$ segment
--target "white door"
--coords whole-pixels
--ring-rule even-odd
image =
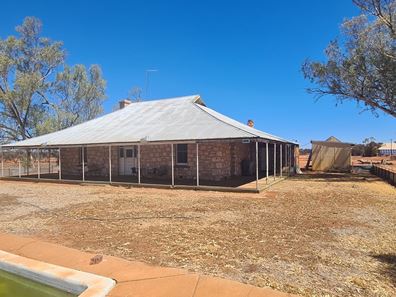
[[[137,172],[137,150],[136,146],[131,146],[129,147],[120,147],[119,150],[119,174],[122,175],[135,175]]]

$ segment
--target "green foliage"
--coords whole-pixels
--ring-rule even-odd
[[[373,137],[369,137],[371,138],[367,138],[363,141],[364,147],[364,152],[363,156],[367,157],[376,156],[378,155],[378,150],[380,146],[381,148],[382,143],[377,143]]]
[[[395,31],[396,9],[396,0],[354,0],[353,2],[363,11],[361,15],[345,21],[341,28],[343,39],[332,41],[326,49],[327,62],[320,62],[307,60],[302,67],[305,78],[309,79],[316,87],[307,90],[319,96],[328,95],[335,95],[339,101],[348,100],[355,100],[374,112],[381,110],[396,117],[396,35]]]
[[[15,28],[19,36],[12,36],[0,41],[0,136],[3,141],[17,140],[24,139],[65,128],[93,118],[102,112],[102,104],[105,97],[105,86],[100,67],[96,65],[91,66],[88,70],[82,64],[71,67],[65,64],[65,52],[63,48],[63,44],[40,36],[42,26],[41,21],[33,17],[26,17],[22,25]]]
[[[368,157],[377,156],[379,147],[381,147],[382,143],[376,142],[375,138],[371,137],[364,139],[362,143],[360,144],[356,144],[352,149],[352,155],[357,156],[361,156]]]
[[[352,151],[351,152],[353,156],[363,156],[365,151],[365,147],[364,144],[356,144],[352,147]]]

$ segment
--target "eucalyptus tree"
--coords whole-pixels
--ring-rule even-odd
[[[3,142],[30,138],[45,133],[65,128],[93,118],[102,112],[102,104],[105,97],[105,81],[102,77],[101,68],[96,65],[90,66],[88,70],[82,65],[69,66],[65,64],[66,55],[62,42],[52,40],[41,36],[42,23],[39,19],[32,17],[26,17],[22,25],[16,27],[17,35],[8,37],[0,40],[0,136]]]
[[[314,86],[307,91],[320,97],[324,95],[334,95],[338,101],[352,100],[362,104],[364,110],[371,110],[375,115],[379,109],[396,118],[396,0],[353,0],[353,3],[362,10],[360,15],[344,21],[341,27],[341,38],[331,41],[325,51],[327,59],[325,62],[306,60],[302,67],[303,75],[312,82]]]

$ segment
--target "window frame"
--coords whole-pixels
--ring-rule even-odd
[[[127,147],[119,147],[118,156],[120,158],[137,158],[138,156],[138,151],[137,146],[133,145],[135,146]],[[130,156],[128,156],[128,151],[129,151],[133,154]]]
[[[188,165],[188,144],[176,144],[176,165]],[[179,159],[179,153],[185,153],[185,162],[180,162]],[[180,150],[180,146],[185,146],[185,149]]]
[[[134,149],[135,148],[125,148],[125,158],[135,158]],[[130,155],[127,154],[130,152]]]

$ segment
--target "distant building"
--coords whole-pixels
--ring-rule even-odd
[[[381,146],[378,150],[378,154],[381,156],[385,156],[394,155],[392,156],[396,155],[396,143],[385,143],[381,145]]]
[[[312,161],[312,170],[317,171],[349,171],[351,168],[351,151],[353,144],[349,143],[344,143],[332,135],[331,137],[324,141],[311,141],[312,145],[311,159]]]

